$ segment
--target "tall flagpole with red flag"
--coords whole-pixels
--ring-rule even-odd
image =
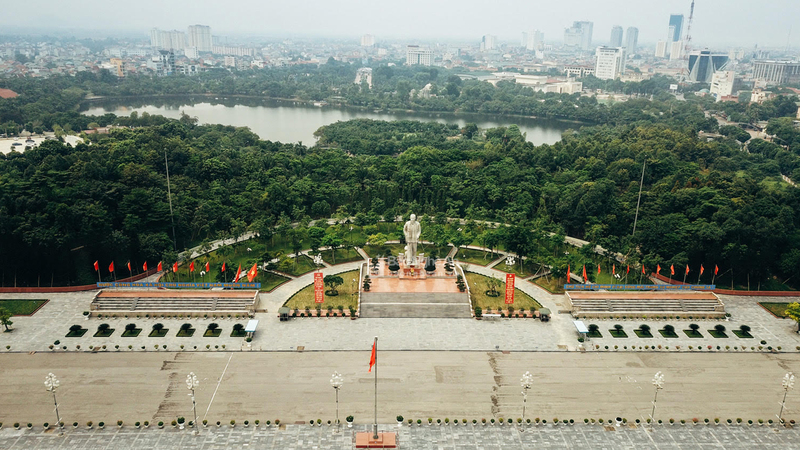
[[[715,281],[715,277],[717,276],[718,272],[718,265],[715,264],[715,267],[712,278],[712,283],[710,284],[714,285]]]
[[[369,371],[372,371],[373,365],[375,369],[374,374],[375,385],[374,402],[374,414],[373,435],[373,439],[378,439],[377,409],[377,345],[377,341],[379,337],[375,336],[371,355],[370,360]]]

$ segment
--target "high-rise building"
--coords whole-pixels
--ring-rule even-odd
[[[614,26],[611,31],[610,42],[610,47],[621,47],[623,38],[623,30],[621,26]]]
[[[626,54],[629,57],[633,56],[636,52],[638,44],[638,36],[639,30],[635,27],[629,27],[626,31]]]
[[[683,41],[679,40],[671,43],[669,50],[670,60],[680,60],[683,56],[684,45]]]
[[[373,35],[369,34],[365,34],[361,36],[361,46],[364,47],[373,47],[375,44],[375,39]]]
[[[796,61],[760,60],[756,60],[753,64],[753,79],[772,85],[778,84],[795,83],[800,82],[800,62]]]
[[[625,49],[621,47],[608,47],[602,46],[597,48],[596,53],[596,57],[595,76],[600,79],[604,80],[615,79],[619,76],[624,73],[625,63]]]
[[[719,71],[713,74],[709,91],[715,97],[718,102],[722,100],[722,97],[727,97],[732,95],[735,82],[735,71]]]
[[[665,58],[667,55],[667,42],[659,40],[656,46],[656,49],[655,56],[659,58]]]
[[[372,68],[360,68],[357,70],[356,77],[354,83],[360,86],[364,82],[366,82],[369,88],[372,89]]]
[[[521,47],[526,48],[527,50],[529,39],[530,39],[529,34],[528,32],[522,32]]]
[[[489,34],[483,36],[481,42],[480,47],[480,51],[486,51],[495,50],[497,43],[497,37],[493,35],[487,35]]]
[[[160,30],[154,27],[150,32],[151,47],[158,50],[178,50],[183,51],[186,46],[186,40],[185,33],[175,30],[170,31]]]
[[[188,47],[196,47],[198,52],[211,52],[213,44],[211,30],[210,26],[198,25],[193,25],[188,27]]]
[[[523,32],[523,36],[522,45],[528,50],[534,51],[543,49],[544,41],[543,33],[539,30],[534,30],[530,32]]]
[[[407,54],[406,65],[420,65],[431,66],[433,62],[433,50],[421,47],[417,45],[407,45]]]
[[[572,27],[565,30],[564,43],[567,46],[575,46],[580,47],[581,50],[589,50],[591,47],[593,27],[593,22],[585,21],[575,21]]]
[[[714,74],[718,71],[724,70],[729,60],[727,54],[712,54],[709,50],[694,51],[689,54],[689,62],[688,66],[689,74],[689,81],[694,82],[711,83]]]
[[[672,14],[670,16],[667,41],[672,42],[681,40],[682,36],[683,25],[684,17],[682,14]]]

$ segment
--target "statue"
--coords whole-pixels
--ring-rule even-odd
[[[411,213],[410,220],[405,223],[403,230],[407,246],[405,254],[407,264],[410,265],[416,264],[417,256],[417,246],[421,232],[421,228],[420,223],[416,221],[416,215]]]

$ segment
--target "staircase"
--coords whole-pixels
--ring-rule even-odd
[[[360,317],[365,318],[471,318],[469,299],[467,293],[413,293],[361,292],[361,302]]]

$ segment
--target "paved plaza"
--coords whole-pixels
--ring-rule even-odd
[[[639,426],[608,427],[579,425],[571,426],[530,426],[519,429],[515,426],[470,426],[427,426],[399,427],[383,424],[380,429],[398,432],[398,448],[420,450],[489,450],[590,448],[611,449],[742,449],[767,449],[784,450],[800,448],[800,433],[797,428],[698,425],[645,427]],[[283,450],[318,449],[354,449],[354,432],[367,430],[368,426],[357,426],[334,434],[334,427],[299,425],[254,428],[251,424],[250,428],[224,426],[201,429],[199,436],[192,435],[192,430],[116,428],[68,430],[62,438],[54,430],[0,430],[0,448],[11,450],[44,449],[87,449],[190,448],[195,449],[248,448]]]

